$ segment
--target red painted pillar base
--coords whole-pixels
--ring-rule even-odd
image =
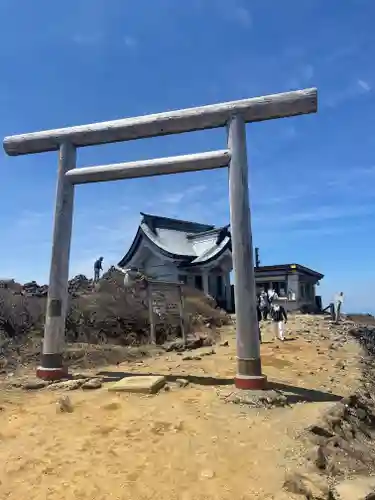
[[[237,357],[237,374],[235,378],[235,384],[236,388],[246,390],[262,390],[266,389],[267,382],[267,378],[262,372],[261,361],[260,357],[256,358],[243,358]]]
[[[37,368],[36,373],[37,377],[46,380],[57,380],[68,377],[68,369],[64,366],[62,353],[48,354],[44,353],[42,354],[41,365]]]
[[[59,368],[45,368],[41,366],[39,366],[36,371],[36,374],[38,378],[45,380],[49,380],[53,381],[58,380],[65,378],[67,378],[68,374],[68,372],[67,368],[63,367]]]
[[[237,389],[248,390],[265,390],[267,387],[267,377],[264,375],[256,376],[242,375],[238,374],[235,378],[235,386]]]

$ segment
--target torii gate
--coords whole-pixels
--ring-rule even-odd
[[[235,101],[112,121],[6,137],[3,144],[6,154],[13,156],[40,153],[50,151],[59,151],[58,173],[49,287],[41,364],[37,369],[37,375],[44,379],[58,379],[67,374],[63,364],[63,355],[65,336],[65,323],[68,295],[67,284],[68,280],[74,198],[74,186],[78,184],[125,179],[229,167],[229,195],[236,312],[237,364],[235,384],[238,389],[265,389],[266,378],[262,373],[259,344],[251,228],[251,219],[248,189],[248,171],[246,141],[246,123],[313,113],[317,111],[317,89],[313,88]],[[82,147],[228,126],[228,149],[174,157],[82,168],[76,168],[76,149]]]

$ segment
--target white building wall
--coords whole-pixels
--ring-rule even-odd
[[[198,266],[188,270],[179,269],[175,263],[165,258],[161,255],[156,255],[148,248],[144,247],[138,255],[138,261],[131,264],[138,266],[148,276],[156,280],[177,282],[182,275],[186,275],[186,281],[188,285],[195,287],[195,277],[199,274],[202,278],[202,289],[214,297],[228,303],[229,304],[231,295],[230,282],[230,272],[221,269],[216,267],[212,268],[199,268]],[[220,274],[222,278],[222,288],[220,293],[217,287],[217,278]]]
[[[167,260],[163,260],[162,258],[155,255],[150,255],[144,262],[144,271],[146,275],[158,280],[167,281],[177,281],[178,274],[176,265],[174,263]]]

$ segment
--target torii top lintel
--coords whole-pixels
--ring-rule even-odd
[[[317,112],[317,88],[306,89],[204,106],[110,121],[11,136],[5,138],[3,144],[4,149],[7,154],[13,156],[39,153],[58,150],[62,143],[68,142],[77,147],[81,147],[133,140],[143,138],[159,136],[220,127],[225,126],[233,115],[240,114],[247,123],[313,113]]]

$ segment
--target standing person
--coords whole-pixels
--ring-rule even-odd
[[[259,331],[259,340],[261,344],[262,342],[261,331],[260,324],[262,317],[262,313],[260,307],[258,302],[256,307],[257,309],[258,331]]]
[[[272,305],[273,301],[278,299],[278,296],[276,292],[276,291],[272,288],[268,290],[268,300],[270,305]]]
[[[94,283],[96,283],[99,281],[100,275],[100,271],[104,269],[102,267],[103,257],[100,257],[99,259],[95,261],[94,266]]]
[[[342,305],[344,300],[344,296],[343,292],[341,292],[335,296],[334,304],[335,322],[336,323],[338,323],[340,319]]]
[[[267,318],[269,310],[269,304],[268,297],[267,293],[263,290],[260,295],[259,300],[259,306],[261,313],[263,317],[263,320],[267,320]]]
[[[284,326],[287,322],[287,315],[285,310],[284,307],[278,304],[273,304],[272,307],[271,314],[274,326],[275,334],[275,338],[277,338],[282,341],[284,341]]]

